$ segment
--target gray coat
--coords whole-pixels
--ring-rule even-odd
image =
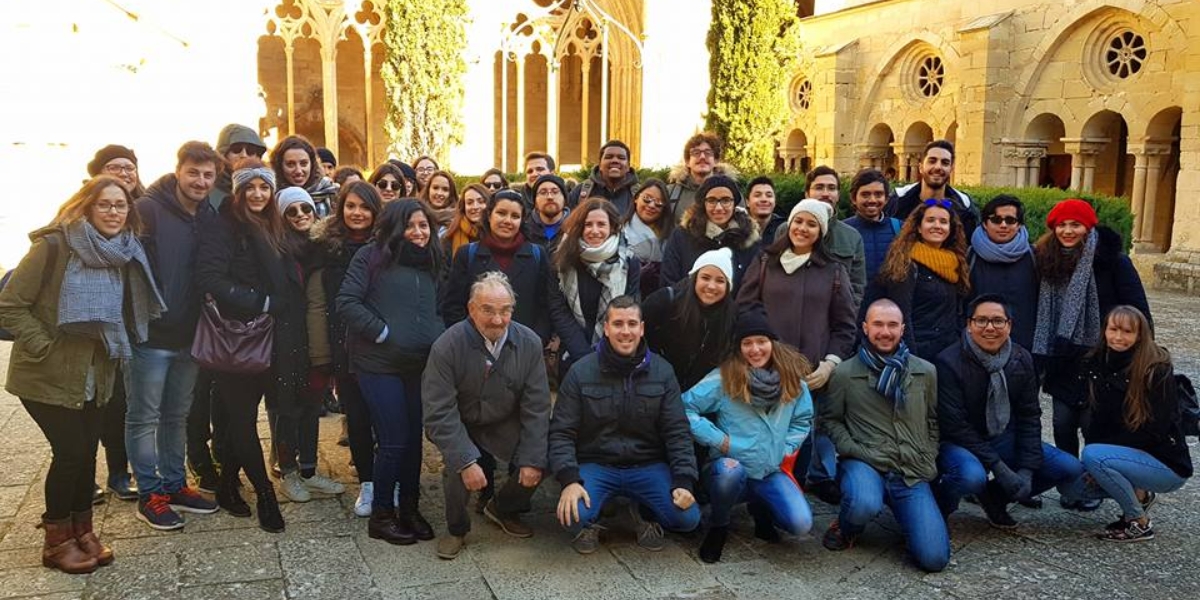
[[[459,471],[480,458],[480,448],[501,460],[509,460],[517,466],[545,469],[547,458],[547,439],[551,407],[541,338],[530,329],[514,321],[510,324],[507,338],[496,361],[488,368],[490,357],[482,336],[468,318],[451,326],[433,343],[423,376],[422,389],[424,420],[427,435],[442,453],[446,468]]]

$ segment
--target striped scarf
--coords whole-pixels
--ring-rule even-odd
[[[858,352],[859,359],[878,375],[876,390],[891,401],[898,407],[904,403],[904,394],[903,383],[907,373],[908,360],[910,353],[909,348],[902,340],[899,346],[893,354],[885,356],[879,354],[865,344],[861,345]]]

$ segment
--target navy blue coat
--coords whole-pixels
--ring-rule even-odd
[[[897,219],[885,217],[882,221],[867,221],[855,216],[842,221],[847,225],[858,231],[863,241],[865,254],[866,280],[869,282],[874,280],[886,258],[887,253],[901,226],[901,222]]]
[[[869,287],[860,312],[860,317],[873,301],[883,298],[891,299],[899,306],[905,318],[904,340],[914,354],[931,362],[943,350],[956,342],[965,323],[962,317],[963,298],[959,295],[957,286],[942,278],[926,267],[914,261],[910,276],[901,282],[876,281]]]
[[[995,294],[1003,296],[1011,311],[1012,325],[1011,335],[1013,340],[1025,348],[1031,348],[1036,324],[1040,280],[1036,267],[1036,262],[1032,252],[1027,253],[1014,263],[1000,263],[983,260],[972,252],[969,257],[972,298],[985,294]]]

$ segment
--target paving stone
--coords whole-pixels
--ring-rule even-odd
[[[364,522],[363,528],[352,537],[366,562],[366,566],[373,575],[377,587],[386,594],[390,590],[434,584],[455,583],[464,580],[481,578],[481,572],[474,562],[463,556],[456,560],[449,561],[438,558],[434,550],[436,541],[424,542],[406,546],[391,545],[384,541],[368,538]]]
[[[392,588],[381,586],[383,600],[436,600],[452,598],[456,600],[492,600],[496,597],[483,578],[477,576],[470,578],[451,582],[435,583],[403,588]]]
[[[181,588],[181,595],[190,598],[196,598],[206,600],[285,600],[286,596],[282,579],[273,580],[216,584]]]
[[[720,587],[719,582],[705,569],[703,564],[697,561],[675,542],[668,540],[664,550],[657,552],[649,552],[634,544],[609,544],[608,549],[617,559],[650,594],[660,596],[674,595],[685,596]]]
[[[61,592],[81,593],[87,583],[90,576],[86,575],[70,575],[40,566],[40,557],[38,566],[0,569],[0,598],[14,598],[34,595],[49,594]]]
[[[160,553],[137,556],[118,557],[111,566],[103,567],[91,575],[84,594],[85,600],[155,600],[178,597],[178,589],[180,570],[178,557],[173,553]]]
[[[278,545],[288,597],[318,600],[326,598],[341,600],[345,598],[368,599],[381,599],[379,590],[375,586],[367,569],[365,560],[352,539],[348,537],[334,538],[316,538],[280,541]]]
[[[282,575],[278,551],[273,543],[244,543],[240,545],[217,548],[199,547],[181,552],[181,573],[180,584],[185,585],[197,585],[245,582],[268,579],[280,579]]]

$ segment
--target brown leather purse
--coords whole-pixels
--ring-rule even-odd
[[[190,354],[201,368],[219,372],[242,374],[257,374],[265,371],[270,367],[273,347],[273,317],[265,312],[246,322],[223,318],[218,309],[216,301],[210,294],[206,294],[200,318],[198,322]]]

